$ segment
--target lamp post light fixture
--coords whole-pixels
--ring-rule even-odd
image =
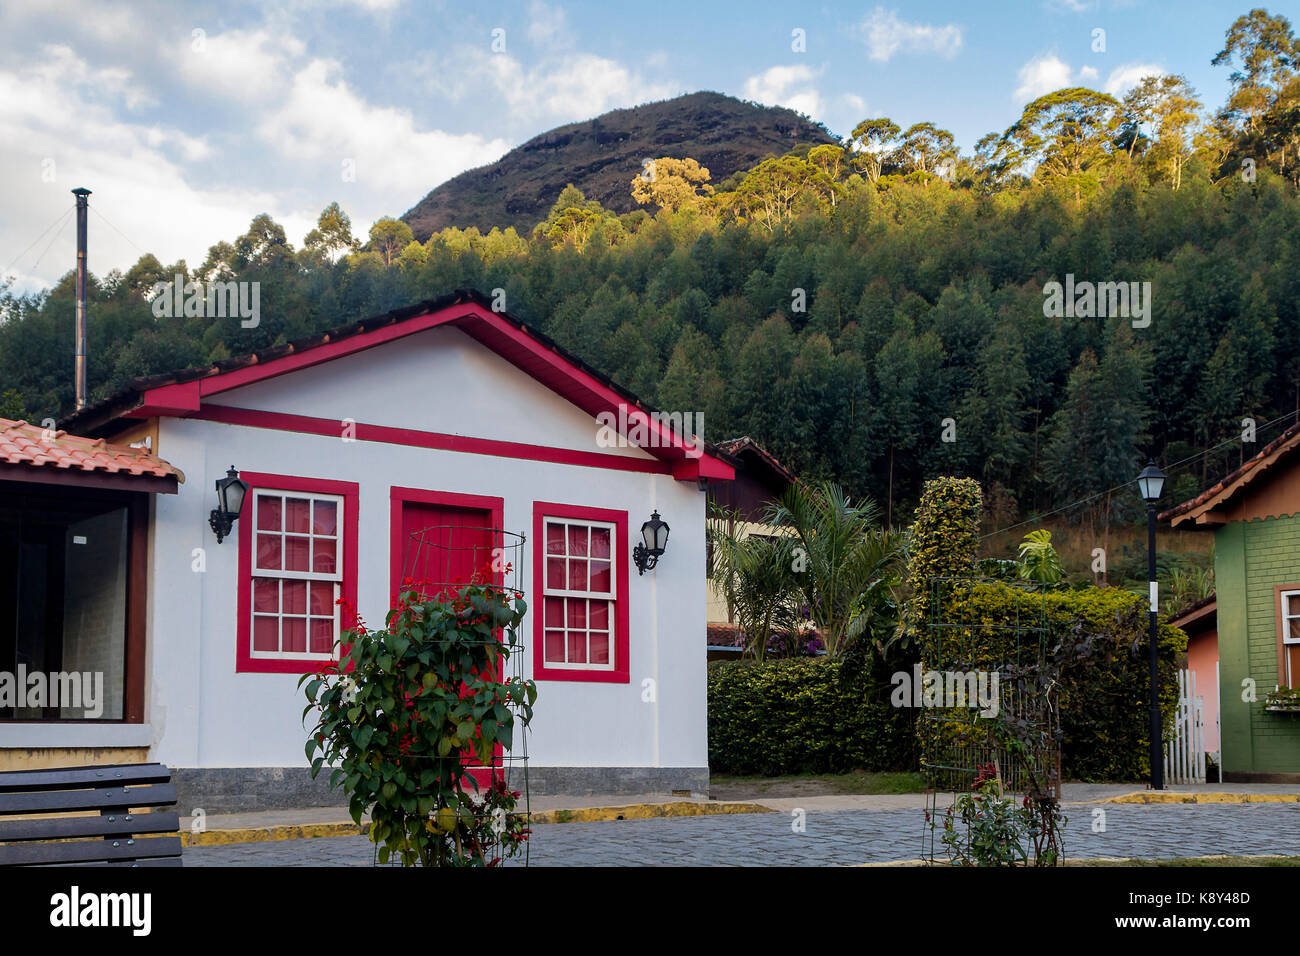
[[[638,569],[639,575],[656,567],[658,559],[664,553],[670,530],[669,525],[661,519],[656,509],[649,520],[643,523],[641,530],[643,542],[636,545],[633,552],[633,559]]]
[[[215,483],[219,506],[210,513],[209,523],[216,536],[219,544],[229,534],[234,522],[240,515],[244,499],[249,487],[247,483],[239,478],[239,474],[232,464],[224,478],[218,479]]]
[[[1148,550],[1148,570],[1150,601],[1149,610],[1149,646],[1150,708],[1149,742],[1150,746],[1150,787],[1154,790],[1163,790],[1163,724],[1159,699],[1157,640],[1159,603],[1156,564],[1156,505],[1161,495],[1166,477],[1152,459],[1137,477],[1139,491],[1147,506]]]

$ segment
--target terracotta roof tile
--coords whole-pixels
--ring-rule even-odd
[[[73,435],[61,430],[49,430],[24,422],[0,418],[0,463],[53,468],[75,471],[162,477],[174,476],[183,482],[183,474],[167,462],[143,449],[107,443],[104,439],[92,439]]]

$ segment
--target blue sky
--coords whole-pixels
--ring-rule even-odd
[[[1229,70],[1210,66],[1228,27],[1252,3],[1048,0],[800,5],[768,2],[709,4],[662,0],[641,4],[552,0],[467,4],[390,0],[260,3],[75,3],[68,0],[0,0],[0,273],[31,289],[58,279],[73,263],[72,218],[41,237],[72,205],[71,187],[92,188],[90,267],[96,273],[130,266],[143,251],[197,265],[212,243],[240,235],[254,215],[268,211],[298,245],[325,204],[338,200],[362,235],[378,216],[402,214],[434,186],[552,127],[623,107],[703,89],[800,109],[842,135],[867,116],[887,115],[903,126],[927,120],[952,131],[966,153],[984,133],[1007,128],[1030,98],[1063,86],[1086,85],[1120,95],[1144,73],[1183,73],[1212,108],[1225,98]],[[1267,9],[1296,18],[1295,12],[1276,2]],[[803,51],[794,50],[796,30],[803,31]]]

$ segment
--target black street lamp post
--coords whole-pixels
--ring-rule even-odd
[[[1163,790],[1163,725],[1159,697],[1158,658],[1157,649],[1158,621],[1158,590],[1156,560],[1156,505],[1161,495],[1166,476],[1151,460],[1137,478],[1140,494],[1147,504],[1148,550],[1148,572],[1150,597],[1149,618],[1150,721],[1149,728],[1150,760],[1150,787],[1154,790]]]

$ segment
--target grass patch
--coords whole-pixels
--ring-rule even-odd
[[[919,793],[926,791],[920,773],[910,772],[852,772],[841,774],[797,774],[772,777],[721,775],[710,775],[710,794],[713,799],[732,800],[749,798],[818,795],[864,794],[869,795]]]

